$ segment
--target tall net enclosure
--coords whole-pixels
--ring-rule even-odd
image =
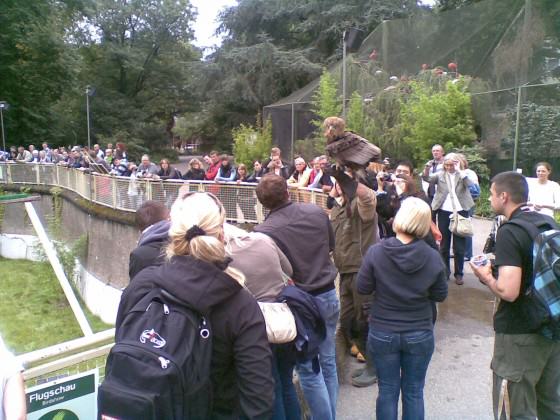
[[[408,19],[385,21],[366,37],[357,52],[347,55],[345,63],[340,61],[328,69],[338,81],[338,91],[342,101],[343,67],[346,66],[346,91],[345,100],[347,104],[353,92],[358,92],[368,105],[370,113],[383,114],[393,101],[401,100],[395,93],[407,88],[408,80],[428,79],[431,84],[446,83],[462,75],[468,80],[468,90],[471,94],[476,136],[488,152],[488,161],[493,172],[505,169],[512,169],[514,156],[525,173],[532,172],[533,165],[540,160],[548,160],[560,172],[560,3],[553,0],[488,0],[448,12],[420,15]],[[313,96],[319,83],[318,79],[293,94],[265,108],[265,115],[272,119],[274,142],[287,151],[293,152],[295,141],[312,136],[315,128],[310,122],[313,118],[312,107]],[[397,127],[390,115],[384,115],[385,121],[378,128],[376,137],[369,140],[384,146],[384,134]]]

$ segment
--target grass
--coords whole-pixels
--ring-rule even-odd
[[[0,303],[0,333],[8,347],[18,354],[35,350],[76,338],[82,337],[83,335],[49,262],[34,262],[26,260],[13,260],[0,258]],[[92,329],[96,332],[105,330],[112,327],[91,314],[82,304]]]

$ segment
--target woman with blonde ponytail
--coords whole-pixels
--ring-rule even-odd
[[[241,272],[229,266],[231,259],[227,257],[224,242],[225,210],[217,198],[209,193],[179,191],[179,197],[172,206],[170,214],[171,222],[166,263],[158,267],[149,267],[140,272],[123,293],[116,323],[117,330],[125,314],[132,309],[137,302],[157,286],[195,309],[209,319],[212,331],[212,349],[211,376],[213,400],[211,418],[269,418],[272,412],[274,388],[271,369],[272,363],[263,316],[255,299],[243,286],[244,277]]]

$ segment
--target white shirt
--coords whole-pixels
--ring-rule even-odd
[[[455,205],[455,211],[459,212],[463,209],[456,195],[455,190],[457,179],[457,177],[461,177],[461,175],[457,170],[453,174],[445,173],[445,177],[447,184],[450,178],[451,180],[451,185],[448,185],[449,191],[440,209],[449,212],[453,212],[453,204]],[[453,203],[452,201],[452,195],[453,197]]]
[[[544,184],[539,182],[537,178],[526,178],[529,186],[529,198],[528,202],[532,204],[553,206],[555,210],[560,210],[560,185],[556,182],[549,180]],[[542,208],[539,213],[548,215],[552,217],[554,216],[554,210],[547,208]]]

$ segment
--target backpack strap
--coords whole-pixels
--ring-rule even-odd
[[[515,218],[503,224],[510,224],[518,226],[525,230],[533,241],[540,233],[550,229],[556,228],[550,224],[547,220],[543,219],[535,221],[531,221],[521,218]]]

